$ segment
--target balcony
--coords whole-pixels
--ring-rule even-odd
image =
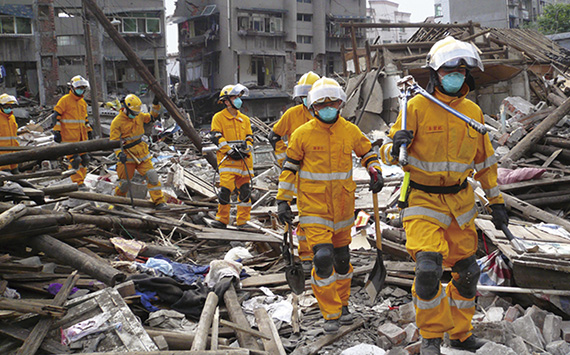
[[[287,34],[286,33],[285,31],[279,31],[269,32],[259,31],[251,29],[242,29],[238,31],[238,35],[241,36],[253,36],[274,37],[283,37]]]

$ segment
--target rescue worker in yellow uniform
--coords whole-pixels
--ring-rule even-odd
[[[129,94],[124,98],[119,114],[113,119],[110,129],[110,140],[123,140],[123,145],[122,149],[117,149],[116,154],[120,164],[117,164],[117,172],[119,179],[119,184],[115,190],[115,195],[120,196],[126,196],[129,189],[128,180],[132,179],[134,175],[135,169],[146,179],[149,193],[152,200],[157,210],[164,210],[169,209],[161,188],[161,184],[158,174],[154,168],[151,160],[152,156],[149,151],[147,143],[142,140],[144,133],[144,124],[150,122],[158,117],[161,106],[155,97],[150,113],[141,113],[142,102],[135,94]]]
[[[13,107],[18,104],[17,98],[5,93],[0,96],[0,147],[8,147],[19,146],[19,142],[17,140],[17,134],[18,126],[13,111]],[[9,164],[11,165],[0,166],[0,170],[9,172],[13,174],[19,173],[17,164]],[[10,153],[10,151],[1,151],[0,154]]]
[[[320,78],[316,73],[310,71],[301,77],[294,89],[293,98],[302,100],[301,104],[294,106],[286,111],[280,119],[273,127],[269,137],[270,142],[274,149],[280,167],[282,167],[285,159],[287,146],[283,137],[290,137],[293,132],[299,127],[314,118],[307,104],[307,96],[312,84]],[[311,274],[312,266],[313,253],[306,240],[304,229],[298,226],[296,233],[299,244],[298,248],[299,258],[301,259],[303,268],[306,274]]]
[[[475,351],[487,342],[472,335],[471,321],[475,311],[475,299],[480,272],[476,259],[477,237],[474,221],[477,214],[473,189],[469,185],[467,179],[475,171],[474,178],[480,182],[493,209],[493,222],[498,227],[508,222],[508,216],[497,183],[497,160],[488,135],[481,135],[463,121],[423,96],[418,94],[407,104],[407,125],[404,130],[401,126],[401,114],[391,129],[389,135],[392,140],[381,147],[380,154],[384,164],[397,164],[402,144],[407,144],[408,164],[403,169],[410,174],[410,187],[407,201],[408,207],[404,208],[401,215],[407,238],[406,247],[416,263],[416,277],[411,291],[416,312],[416,322],[422,336],[421,355],[439,354],[444,332],[448,332],[452,347],[464,350]],[[478,66],[483,71],[483,65],[475,45],[448,37],[435,43],[427,57],[427,65],[430,71],[430,80],[426,90],[444,103],[482,124],[484,119],[481,109],[465,96],[474,88],[474,81],[469,71]],[[444,267],[451,267],[453,279],[444,290],[440,282]]]
[[[353,319],[348,309],[348,305],[353,268],[350,262],[349,245],[351,241],[351,228],[354,223],[355,190],[356,185],[352,178],[352,152],[362,159],[362,165],[367,168],[371,177],[370,188],[376,194],[384,186],[377,155],[371,148],[371,143],[356,126],[339,115],[339,110],[346,100],[346,94],[334,79],[323,77],[314,83],[307,97],[308,106],[316,118],[298,128],[290,137],[286,159],[279,180],[278,199],[278,217],[282,223],[291,223],[292,215],[289,203],[297,193],[300,226],[305,230],[307,240],[314,253],[311,286],[325,321],[323,329],[327,332],[334,333],[343,325],[352,323]]]
[[[230,197],[235,188],[238,192],[238,200],[236,222],[238,228],[245,226],[250,219],[251,203],[251,177],[253,177],[253,159],[251,155],[253,144],[253,139],[250,118],[239,111],[243,103],[241,97],[248,96],[249,90],[241,84],[227,85],[221,90],[218,102],[224,104],[225,108],[214,115],[212,119],[210,136],[213,143],[218,146],[217,161],[220,180],[220,189],[218,195],[218,209],[215,220],[212,226],[216,228],[226,228],[230,220]]]
[[[72,143],[84,141],[92,138],[92,129],[89,123],[87,109],[87,105],[84,99],[85,92],[89,89],[89,82],[81,76],[79,75],[73,77],[68,84],[70,87],[70,92],[62,97],[54,108],[54,112],[52,118],[56,123],[53,129],[54,141],[58,143]],[[87,171],[86,168],[90,161],[90,156],[86,153],[78,154],[66,156],[70,162],[69,168],[75,169],[76,173],[71,176],[71,180],[82,188]]]

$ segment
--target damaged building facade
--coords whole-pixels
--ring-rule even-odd
[[[87,77],[87,67],[82,4],[80,0],[63,1],[59,0],[6,0],[0,6],[1,25],[0,30],[0,65],[4,66],[1,86],[3,91],[22,97],[37,99],[38,104],[51,105],[57,101],[58,97],[67,91],[66,84],[73,75],[81,75]],[[164,5],[162,0],[153,0],[142,3],[122,0],[104,4],[103,11],[141,58],[164,88],[166,86],[166,54]],[[97,80],[103,99],[107,99],[107,93],[119,95],[133,92],[143,96],[146,92],[146,85],[113,42],[96,21],[89,21],[94,65],[96,76],[104,80]]]
[[[178,23],[179,37],[180,85],[177,95],[189,98],[212,97],[226,84],[240,82],[250,88],[250,96],[246,99],[248,115],[274,121],[286,110],[293,87],[300,76],[310,70],[329,77],[343,70],[340,58],[341,45],[350,46],[351,36],[339,24],[350,21],[366,22],[366,0],[351,0],[349,4],[326,0],[305,0],[265,1],[261,7],[260,2],[255,0],[233,1],[195,1],[191,3],[179,1],[173,17],[173,22]],[[364,32],[357,33],[357,41],[361,46],[365,40]]]

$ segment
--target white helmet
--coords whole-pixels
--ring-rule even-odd
[[[18,101],[17,101],[16,97],[13,96],[6,93],[5,93],[1,95],[0,96],[0,105],[4,106],[5,105],[18,105]]]
[[[453,36],[449,36],[437,42],[433,45],[426,58],[426,67],[430,67],[436,71],[441,68],[453,69],[458,67],[463,64],[470,69],[477,67],[482,71],[484,70],[482,61],[479,55],[480,51],[476,46],[470,43],[457,40]]]
[[[220,101],[228,97],[235,96],[243,96],[245,97],[249,95],[249,89],[243,85],[238,83],[239,84],[233,85],[228,85],[224,86],[220,92],[219,98],[218,101]]]
[[[88,88],[90,87],[89,83],[86,79],[79,75],[77,75],[72,78],[68,84],[73,88],[84,87]]]
[[[312,86],[320,77],[319,75],[311,71],[309,71],[302,76],[299,80],[297,85],[294,87],[293,98],[307,96]]]
[[[307,100],[307,104],[309,108],[315,103],[319,103],[327,101],[334,101],[341,100],[344,104],[347,98],[346,94],[337,81],[331,78],[321,77],[320,79],[314,82],[311,89],[308,93]]]

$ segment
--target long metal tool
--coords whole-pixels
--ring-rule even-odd
[[[125,171],[128,187],[128,191],[130,198],[132,208],[135,208],[134,200],[132,190],[132,186],[131,181],[126,163],[122,163]],[[119,139],[120,143],[120,147],[121,151],[125,154],[127,154],[123,146],[123,141],[120,137]]]
[[[283,240],[283,254],[288,264],[285,269],[285,274],[287,283],[291,289],[295,294],[299,295],[303,293],[305,289],[305,277],[303,268],[300,263],[295,262],[293,245],[292,228],[291,224],[287,223],[286,227],[286,231]]]
[[[376,243],[377,257],[364,288],[369,297],[369,300],[372,304],[383,287],[386,278],[387,272],[383,259],[382,243],[382,239],[380,226],[379,209],[378,198],[377,193],[373,193],[373,197],[374,217],[375,225]],[[378,174],[378,171],[374,167],[370,167],[370,174]]]

